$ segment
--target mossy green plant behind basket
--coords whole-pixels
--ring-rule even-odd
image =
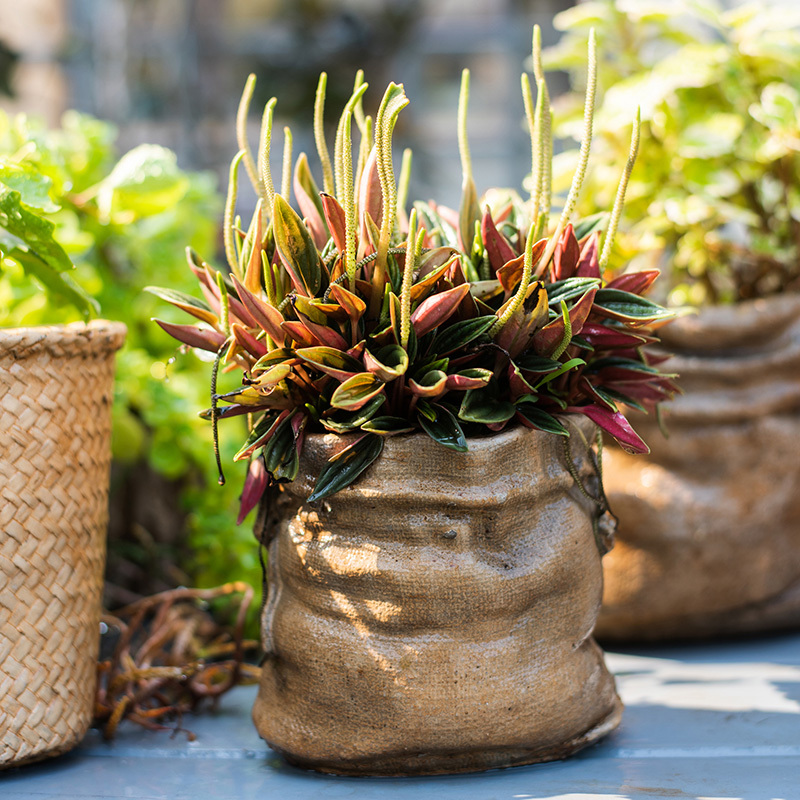
[[[549,67],[567,71],[576,90],[584,84],[582,57],[591,30],[595,30],[602,54],[597,65],[605,92],[597,112],[596,158],[578,209],[587,214],[603,209],[614,191],[609,185],[609,165],[626,153],[630,117],[641,104],[643,134],[637,170],[629,191],[612,266],[617,272],[634,256],[655,263],[666,272],[659,286],[670,306],[724,304],[800,290],[800,103],[800,10],[794,5],[772,3],[742,3],[728,9],[713,0],[670,4],[616,0],[592,0],[556,15],[555,26],[564,32],[560,43],[543,54]],[[560,134],[579,137],[580,97],[577,91],[562,100]],[[557,182],[566,182],[578,151],[561,154],[556,165]]]

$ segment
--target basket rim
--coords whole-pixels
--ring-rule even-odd
[[[0,359],[20,360],[44,352],[49,352],[55,356],[100,354],[114,352],[123,346],[128,328],[121,322],[102,319],[95,319],[87,323],[76,322],[59,325],[50,325],[10,328],[0,328]]]

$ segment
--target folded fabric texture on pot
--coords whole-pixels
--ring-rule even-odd
[[[560,758],[599,738],[618,724],[621,707],[601,653],[591,636],[601,594],[600,557],[593,532],[594,505],[580,493],[567,469],[561,437],[519,427],[470,441],[467,454],[449,451],[422,435],[392,437],[378,460],[357,484],[317,504],[305,503],[321,464],[342,441],[332,434],[309,436],[298,479],[284,488],[265,524],[274,537],[270,549],[269,599],[262,619],[266,654],[254,717],[262,737],[296,764],[329,772],[379,774],[421,774],[474,770]],[[573,462],[588,486],[594,479],[582,435],[593,441],[590,422],[573,423]]]

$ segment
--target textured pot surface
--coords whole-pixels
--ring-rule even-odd
[[[97,321],[87,325],[0,330],[0,769],[64,752],[79,742],[89,726],[93,712],[105,546],[114,352],[123,344],[125,329],[122,324]]]
[[[258,730],[271,746],[300,766],[344,774],[429,774],[476,770],[562,758],[615,728],[622,709],[601,653],[591,636],[601,596],[601,565],[591,523],[596,507],[580,494],[566,468],[561,438],[517,427],[470,443],[470,453],[453,453],[420,434],[389,439],[382,455],[355,485],[317,504],[304,503],[324,460],[343,444],[333,435],[309,437],[298,481],[286,487],[266,525],[270,535],[270,591],[262,622],[266,657],[254,717]],[[591,487],[591,468],[578,434],[573,436],[575,464]]]
[[[604,466],[605,487],[612,511],[619,517],[617,546],[604,560],[605,592],[597,633],[607,639],[662,639],[748,632],[800,625],[800,298],[796,295],[748,303],[732,308],[712,308],[664,328],[665,347],[676,354],[663,368],[680,373],[679,384],[686,393],[676,398],[665,414],[669,438],[665,439],[652,420],[635,420],[635,425],[652,449],[651,455],[633,457],[607,447]]]

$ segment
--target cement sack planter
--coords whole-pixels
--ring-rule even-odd
[[[599,739],[618,725],[622,707],[592,632],[601,596],[601,563],[592,523],[597,507],[581,494],[567,470],[561,437],[515,427],[492,436],[469,440],[469,453],[448,451],[422,434],[390,438],[381,456],[353,486],[317,504],[305,503],[324,461],[344,444],[336,435],[313,435],[307,440],[298,478],[284,487],[263,527],[273,537],[269,551],[269,594],[262,621],[266,657],[253,718],[263,739],[295,765],[338,774],[407,775],[472,771],[562,758]],[[577,432],[573,437],[574,462],[588,486],[593,486],[593,472]],[[582,419],[577,424],[591,437],[591,425]]]
[[[665,417],[670,438],[663,438],[652,420],[635,420],[635,425],[652,449],[651,455],[633,458],[609,446],[604,463],[605,486],[611,509],[620,518],[616,549],[604,559],[605,595],[597,630],[599,638],[648,640],[742,633],[800,625],[800,297],[794,295],[704,310],[697,316],[682,318],[661,331],[665,349],[676,354],[664,367],[680,374],[679,383],[686,393],[667,406]]]
[[[105,546],[114,352],[122,345],[126,331],[122,324],[97,321],[84,325],[0,330],[0,769],[60,754],[78,743],[89,726],[93,712]]]

